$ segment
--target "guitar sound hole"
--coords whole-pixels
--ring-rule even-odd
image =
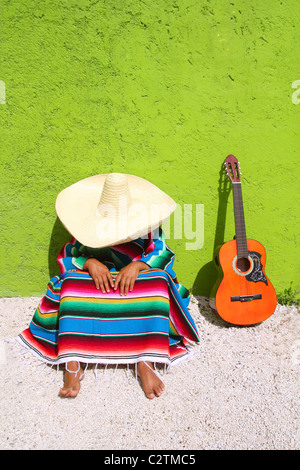
[[[237,260],[236,265],[239,271],[242,272],[247,272],[250,268],[251,264],[248,258],[240,258],[238,259]]]

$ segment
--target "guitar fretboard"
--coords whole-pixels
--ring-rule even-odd
[[[247,258],[248,256],[247,241],[245,225],[244,213],[242,195],[241,182],[234,182],[232,186],[233,188],[234,215],[235,219],[235,225],[237,248],[237,258]]]

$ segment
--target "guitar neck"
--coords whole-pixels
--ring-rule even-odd
[[[235,182],[232,184],[233,190],[234,213],[235,221],[235,225],[237,248],[237,258],[248,258],[247,239],[246,234],[244,214],[242,194],[241,183],[239,182]]]

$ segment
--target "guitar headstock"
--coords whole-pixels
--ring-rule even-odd
[[[227,173],[227,175],[230,179],[232,183],[235,182],[240,182],[241,180],[241,174],[239,166],[239,163],[237,159],[234,155],[228,155],[224,163]]]

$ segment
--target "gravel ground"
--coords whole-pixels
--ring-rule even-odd
[[[27,326],[40,299],[34,298],[0,298],[0,354],[1,412],[0,448],[4,450],[58,449],[155,450],[227,450],[231,449],[286,450],[295,450],[300,448],[299,416],[300,314],[295,307],[278,306],[274,314],[263,323],[250,327],[237,327],[226,324],[209,308],[208,299],[193,296],[189,307],[200,333],[201,343],[194,347],[194,355],[191,360],[175,367],[162,375],[167,389],[159,399],[147,400],[133,373],[125,368],[100,370],[96,379],[93,369],[87,369],[80,393],[76,399],[62,399],[57,396],[63,380],[63,373],[37,364],[32,356],[28,357],[15,345],[4,340],[14,337]]]

